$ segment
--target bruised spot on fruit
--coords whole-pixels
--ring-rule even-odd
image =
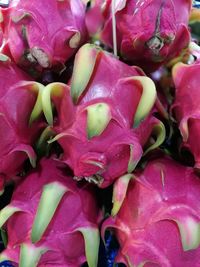
[[[27,50],[24,52],[23,58],[22,56],[22,61],[26,60],[30,63],[33,64],[37,64],[37,61],[30,52],[31,51]]]
[[[47,68],[50,67],[50,61],[47,54],[41,49],[37,47],[33,47],[30,51],[32,56],[35,58],[39,65],[43,67],[43,68]]]
[[[74,176],[73,179],[76,181],[82,181],[80,180],[85,179],[87,182],[92,183],[99,186],[103,183],[104,180],[102,176],[98,174],[94,174],[94,175],[82,177],[78,176]]]
[[[160,36],[160,29],[161,17],[163,8],[165,1],[166,0],[163,0],[160,7],[159,11],[157,15],[155,29],[154,34],[146,43],[147,47],[154,53],[152,54],[158,55],[160,50],[161,50],[164,45],[163,37],[162,39]]]
[[[158,36],[154,36],[150,38],[146,43],[147,46],[154,54],[158,54],[159,52],[162,48],[164,44],[163,39]]]
[[[88,181],[90,183],[94,183],[94,184],[99,186],[103,183],[103,179],[104,180],[102,176],[98,174],[96,174],[88,177],[84,177],[86,181]]]

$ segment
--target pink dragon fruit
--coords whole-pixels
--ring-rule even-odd
[[[56,65],[61,65],[63,69],[63,64],[74,54],[76,50],[87,38],[87,33],[84,20],[85,12],[85,6],[81,0],[71,1],[46,0],[44,1],[32,1],[30,6],[30,0],[20,0],[16,2],[13,0],[15,4],[13,8],[6,9],[4,12],[4,34],[12,56],[15,62],[23,66],[29,66],[35,69],[40,70],[44,68],[50,68]]]
[[[150,161],[142,172],[131,175],[122,177],[120,183],[116,184],[114,188],[113,209],[113,217],[108,218],[104,223],[102,229],[102,235],[109,228],[113,228],[120,245],[120,250],[115,262],[123,262],[127,266],[131,267],[135,266],[140,267],[183,267],[200,266],[200,260],[199,256],[200,250],[200,202],[199,198],[200,192],[200,180],[194,173],[192,168],[183,166],[171,159],[165,157],[158,160]],[[126,196],[121,194],[121,186],[127,185],[127,180],[130,180]]]
[[[36,102],[40,85],[31,81],[29,77],[24,72],[19,69],[4,55],[0,55],[0,192],[3,188],[3,183],[9,180],[21,170],[22,165],[27,158],[29,158],[32,165],[35,165],[36,156],[32,146],[35,139],[40,132],[42,127],[42,123],[38,121],[34,122],[30,127],[29,122],[30,115],[32,120],[38,116],[42,110],[39,101]]]
[[[116,25],[116,41],[119,53],[123,58],[125,60],[141,66],[146,70],[154,69],[158,67],[164,62],[175,56],[184,48],[189,44],[190,36],[187,25],[192,4],[192,0],[128,0],[130,1],[122,0],[105,0],[107,1],[99,0],[93,1],[91,9],[86,16],[86,21],[88,29],[91,35],[96,35],[95,38],[99,38],[103,43],[112,48],[116,45],[112,33],[115,32],[115,23]],[[96,24],[93,23],[94,17],[98,17]]]
[[[86,44],[79,51],[76,56],[73,74],[71,84],[71,90],[67,85],[56,83],[50,84],[43,91],[42,100],[44,113],[49,123],[53,125],[53,118],[50,99],[52,98],[57,110],[58,116],[54,123],[53,128],[57,135],[53,141],[57,140],[63,149],[64,153],[62,159],[65,163],[71,167],[77,180],[84,178],[89,181],[96,182],[100,187],[105,187],[109,185],[118,177],[127,172],[132,172],[143,154],[142,148],[146,143],[151,134],[154,133],[158,137],[156,142],[149,149],[159,146],[164,139],[165,132],[163,124],[150,113],[156,99],[156,92],[154,84],[150,78],[144,76],[141,70],[135,67],[130,67],[119,61],[112,55],[97,48],[94,45]]]
[[[99,237],[98,222],[102,218],[91,187],[77,187],[76,183],[67,173],[66,167],[62,164],[52,159],[43,159],[37,169],[28,175],[24,181],[20,184],[14,192],[12,198],[11,203],[0,212],[0,225],[6,229],[8,236],[8,241],[7,248],[0,254],[0,260],[3,261],[6,259],[19,264],[20,267],[48,267],[53,266],[66,267],[78,267],[87,260],[89,267],[93,267],[97,266],[99,242]]]
[[[184,146],[189,149],[192,153],[194,157],[196,163],[195,167],[200,169],[200,144],[199,140],[200,120],[200,106],[199,108],[200,95],[199,84],[200,80],[199,76],[200,66],[200,62],[192,65],[186,65],[182,63],[178,63],[173,69],[173,79],[175,84],[176,90],[175,103],[174,101],[173,109],[176,118],[179,124],[179,128],[183,138]]]

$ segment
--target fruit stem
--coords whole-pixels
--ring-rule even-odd
[[[117,57],[117,43],[116,28],[116,24],[115,9],[115,0],[112,0],[112,25],[113,41],[113,51],[115,56]]]

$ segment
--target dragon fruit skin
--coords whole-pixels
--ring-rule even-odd
[[[45,68],[50,68],[57,65],[63,65],[76,51],[79,46],[87,40],[87,33],[84,20],[85,12],[85,6],[81,0],[73,1],[68,1],[46,0],[41,2],[33,1],[30,6],[30,1],[26,0],[19,0],[13,7],[3,10],[4,18],[4,37],[7,41],[5,48],[9,47],[10,52],[15,62],[25,67],[28,66],[40,71]]]
[[[42,99],[43,103],[43,110],[48,122],[52,125],[53,122],[50,99],[52,99],[57,109],[58,118],[53,125],[53,129],[57,134],[54,140],[58,141],[64,151],[62,159],[73,171],[75,176],[78,180],[84,178],[89,181],[93,181],[101,187],[105,187],[109,185],[117,178],[127,172],[132,172],[143,154],[142,148],[150,136],[152,132],[159,136],[163,135],[154,146],[159,146],[164,138],[164,127],[161,122],[151,115],[151,110],[156,98],[156,93],[154,84],[149,78],[141,76],[141,70],[134,67],[130,67],[120,62],[111,55],[96,48],[95,46],[87,44],[80,49],[76,56],[73,74],[70,87],[60,84],[52,84],[48,86],[44,92]],[[57,92],[62,90],[63,86],[63,95],[59,98],[56,96]]]
[[[126,195],[121,203],[120,209],[119,207],[116,213],[115,206],[121,197],[121,189],[117,184],[114,188],[115,194],[113,200],[114,204],[113,209],[113,217],[108,218],[104,223],[102,227],[102,235],[104,236],[106,229],[113,228],[120,245],[120,250],[115,262],[122,262],[130,267],[135,266],[156,267],[154,266],[171,267],[181,267],[200,266],[200,261],[199,257],[200,249],[200,212],[199,203],[200,183],[199,179],[194,173],[192,168],[186,167],[179,164],[171,159],[166,157],[158,160],[148,162],[143,172],[137,173],[130,180]]]
[[[36,155],[32,147],[34,141],[42,129],[43,126],[41,122],[36,121],[31,125],[29,125],[29,120],[30,116],[42,112],[39,102],[37,106],[38,110],[35,114],[31,113],[34,107],[38,96],[39,85],[31,80],[27,75],[13,64],[7,57],[2,55],[1,59],[6,61],[0,61],[0,190],[2,190],[5,182],[7,182],[21,170],[22,165],[27,158],[29,158],[32,165],[35,166]]]
[[[154,70],[160,66],[163,63],[176,56],[184,48],[189,44],[190,38],[190,34],[187,25],[192,4],[192,0],[181,0],[177,1],[171,0],[141,0],[137,1],[133,0],[128,1],[120,0],[115,2],[115,9],[117,40],[118,51],[124,60],[131,62],[142,67],[145,71]],[[112,28],[112,15],[111,0],[106,1],[95,1],[88,15],[86,15],[86,21],[89,33],[90,31],[93,36],[95,29],[100,31],[96,33],[104,44],[106,44],[111,48],[113,47]],[[100,12],[98,24],[94,29],[93,18],[99,14]],[[93,16],[90,14],[94,12]]]
[[[200,80],[198,75],[200,70],[200,62],[192,65],[186,65],[181,63],[177,63],[173,69],[173,79],[175,84],[176,90],[175,103],[174,101],[173,110],[176,118],[179,124],[179,128],[183,138],[184,146],[188,148],[192,153],[194,157],[196,163],[195,167],[199,169],[200,159],[200,144],[198,135],[200,128],[200,110],[199,105],[200,97],[199,84]]]
[[[89,267],[95,267],[97,263],[99,243],[99,234],[98,225],[101,215],[95,197],[93,190],[89,186],[85,187],[77,187],[76,182],[72,178],[68,176],[66,166],[53,159],[43,159],[36,170],[31,172],[21,184],[17,187],[12,196],[11,203],[0,212],[0,226],[4,225],[8,235],[8,243],[7,247],[0,256],[1,261],[7,259],[19,264],[20,267],[24,266],[29,267],[59,266],[64,267],[78,267],[87,260]]]

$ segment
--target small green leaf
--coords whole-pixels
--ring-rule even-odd
[[[33,91],[37,92],[38,96],[37,95],[37,99],[31,114],[30,117],[29,121],[29,125],[30,125],[41,115],[42,111],[42,100],[41,95],[42,97],[42,91],[44,90],[44,86],[42,84],[38,83],[34,82],[36,83],[33,83],[32,88]]]
[[[125,198],[128,187],[130,180],[134,178],[135,177],[131,174],[127,174],[117,179],[114,185],[113,191],[113,195],[112,199],[113,207],[111,212],[112,216],[116,216],[120,209],[122,205]]]
[[[58,97],[62,98],[64,91],[68,89],[67,85],[60,83],[55,82],[55,83],[48,84],[43,90],[42,93],[42,105],[45,117],[49,125],[53,125],[53,114],[51,100],[52,96]]]
[[[150,151],[155,149],[161,145],[164,141],[166,136],[166,132],[164,124],[160,121],[158,123],[154,125],[152,132],[152,135],[156,136],[156,140],[155,143],[154,143],[149,147],[148,148],[144,153],[143,156],[147,154]]]
[[[18,83],[17,82],[17,87],[23,87],[28,90],[32,91],[37,95],[37,99],[33,108],[32,112],[30,116],[29,123],[30,126],[33,121],[35,121],[41,115],[42,111],[41,93],[44,87],[43,85],[37,82],[29,81],[22,81]]]
[[[1,238],[3,242],[5,249],[7,247],[8,239],[7,233],[6,230],[5,230],[2,228],[0,229],[1,233]]]
[[[98,260],[98,256],[100,240],[100,236],[98,228],[86,227],[76,229],[79,230],[81,232],[84,238],[85,244],[85,250],[87,262],[89,267],[97,267]]]
[[[142,156],[143,152],[141,146],[139,145],[134,147],[134,145],[130,145],[130,157],[129,159],[127,172],[131,174],[137,165]]]
[[[141,98],[137,108],[134,120],[134,127],[137,127],[140,123],[140,122],[146,118],[151,110],[156,100],[156,88],[154,83],[150,78],[143,76],[136,76],[132,78],[134,79],[133,80],[139,81],[141,84],[143,88],[143,90]]]
[[[87,129],[88,139],[90,139],[95,136],[99,136],[106,128],[111,119],[111,114],[109,106],[105,103],[98,103],[87,107]]]
[[[71,38],[69,41],[69,47],[74,49],[78,47],[80,43],[81,39],[81,35],[80,32],[76,32]]]
[[[0,53],[0,61],[3,62],[11,61],[9,57],[7,55]]]
[[[50,147],[50,144],[48,143],[49,139],[51,140],[55,135],[55,133],[51,127],[49,126],[47,127],[46,127],[40,136],[36,144],[36,149],[37,153],[41,156],[48,155]]]
[[[38,242],[41,238],[53,217],[60,202],[63,196],[66,192],[67,188],[58,182],[54,182],[44,186],[39,204],[36,215],[34,221],[31,234],[31,239],[33,243]]]
[[[71,84],[71,94],[73,101],[76,104],[78,102],[79,98],[84,91],[88,84],[92,75],[96,62],[98,55],[99,54],[101,50],[97,47],[94,45],[90,44],[86,44],[81,47],[76,55],[75,59],[73,72]]]
[[[62,138],[68,136],[69,136],[69,134],[65,132],[61,133],[57,135],[53,138],[49,140],[48,139],[48,144],[50,144],[57,141]]]
[[[20,208],[12,206],[13,205],[8,205],[0,211],[0,229],[8,219],[16,212],[22,211],[20,209]]]
[[[20,254],[19,267],[37,267],[38,265],[38,263],[42,255],[42,254],[46,253],[48,249],[47,248],[37,247],[33,246],[35,245],[29,244],[22,244],[20,250]]]
[[[187,218],[184,218],[184,216],[182,221],[176,221],[178,225],[180,231],[183,250],[186,251],[196,249],[199,247],[200,243],[200,222],[198,222],[191,217],[188,216]]]
[[[132,161],[133,157],[133,145],[130,145],[130,157],[128,165],[128,173],[132,173],[132,172],[135,168],[135,162]]]
[[[25,153],[28,156],[30,163],[34,169],[36,166],[36,162],[37,158],[35,152],[31,146],[29,145],[23,144],[21,144],[17,146],[12,150],[12,153],[16,151],[20,151]]]

